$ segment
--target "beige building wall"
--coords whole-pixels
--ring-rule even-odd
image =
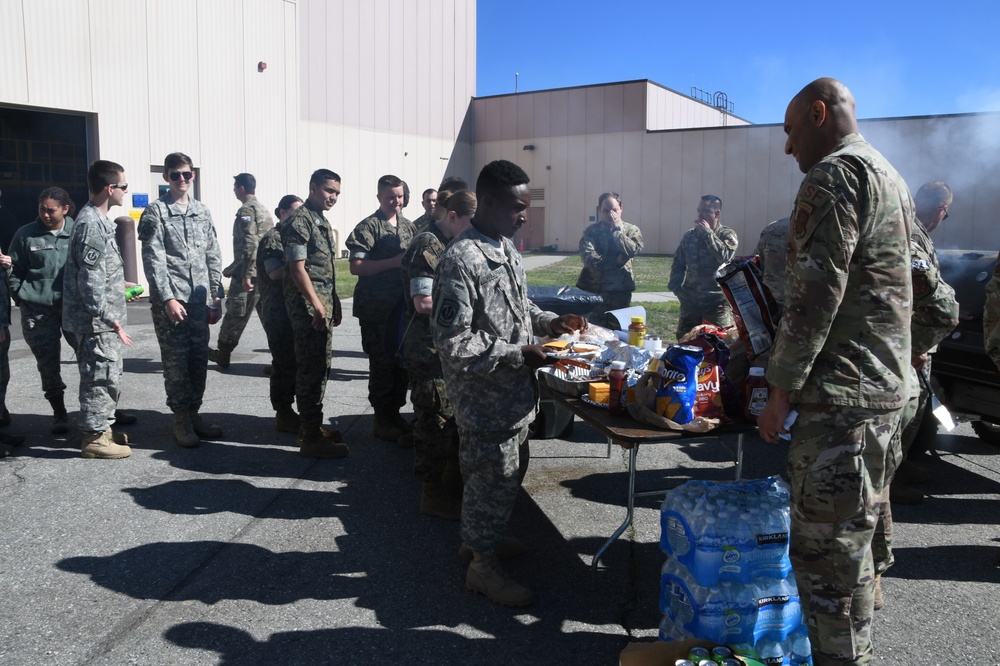
[[[793,158],[784,154],[785,135],[780,125],[749,125],[646,132],[641,110],[644,99],[635,82],[594,88],[604,90],[604,106],[584,104],[601,98],[588,88],[481,99],[474,101],[475,127],[474,161],[477,169],[494,159],[508,159],[524,167],[532,179],[533,207],[541,208],[525,229],[528,246],[557,245],[560,251],[574,251],[585,226],[593,221],[599,194],[614,190],[622,195],[625,220],[641,226],[648,254],[672,254],[684,232],[692,226],[699,197],[709,193],[723,198],[722,222],[738,233],[742,253],[751,254],[763,227],[770,221],[788,215],[803,176]],[[861,121],[861,132],[896,166],[914,192],[926,180],[943,179],[952,185],[956,198],[948,220],[933,236],[939,247],[958,247],[995,252],[1000,245],[1000,227],[994,223],[1000,192],[991,181],[1000,160],[1000,114],[881,119]],[[625,99],[624,112],[616,100],[620,97]]]
[[[376,179],[387,172],[407,180],[416,196],[404,213],[412,219],[420,215],[419,192],[438,183],[446,172],[470,177],[471,143],[459,140],[475,88],[476,0],[12,0],[0,1],[0,106],[87,115],[92,127],[89,159],[111,159],[125,166],[132,191],[158,197],[163,156],[176,150],[190,154],[199,172],[197,196],[211,208],[226,262],[230,261],[232,220],[239,204],[232,194],[232,175],[248,170],[258,178],[258,197],[270,208],[287,192],[307,196],[309,175],[317,168],[331,168],[343,177],[343,198],[328,216],[343,240],[356,223],[376,209]],[[46,35],[59,35],[55,44]]]

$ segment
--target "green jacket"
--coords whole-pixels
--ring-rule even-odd
[[[11,271],[8,277],[10,295],[18,305],[23,302],[44,306],[61,305],[64,267],[66,263],[74,220],[67,216],[60,231],[54,235],[37,220],[18,229],[11,242],[9,253],[12,259]]]

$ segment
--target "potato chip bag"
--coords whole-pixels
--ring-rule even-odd
[[[700,347],[687,345],[669,345],[662,357],[661,381],[656,396],[656,413],[679,424],[689,423],[694,417],[694,407],[697,395],[697,385],[698,381],[697,370],[699,363],[704,359],[704,352]]]
[[[697,374],[696,400],[694,407],[694,415],[709,418],[723,418],[725,414],[720,386],[720,367],[711,360],[705,359],[698,365]]]

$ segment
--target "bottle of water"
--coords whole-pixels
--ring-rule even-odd
[[[811,648],[806,628],[801,626],[797,631],[792,634],[786,642],[790,666],[812,665]]]
[[[668,616],[664,616],[659,626],[659,641],[682,641],[694,638],[691,634],[678,625]]]
[[[759,661],[768,666],[790,666],[790,663],[785,653],[785,648],[781,641],[776,641],[768,639],[760,640],[756,645],[756,649],[760,656]]]
[[[758,612],[754,635],[757,640],[766,639],[773,641],[783,641],[802,624],[801,603],[793,576],[783,579],[775,579],[764,577],[755,580],[754,585],[757,600]]]

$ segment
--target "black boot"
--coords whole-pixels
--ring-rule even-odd
[[[54,415],[52,424],[50,430],[51,434],[64,434],[68,432],[69,428],[68,419],[68,414],[64,402],[64,395],[61,393],[48,399],[52,407]]]

